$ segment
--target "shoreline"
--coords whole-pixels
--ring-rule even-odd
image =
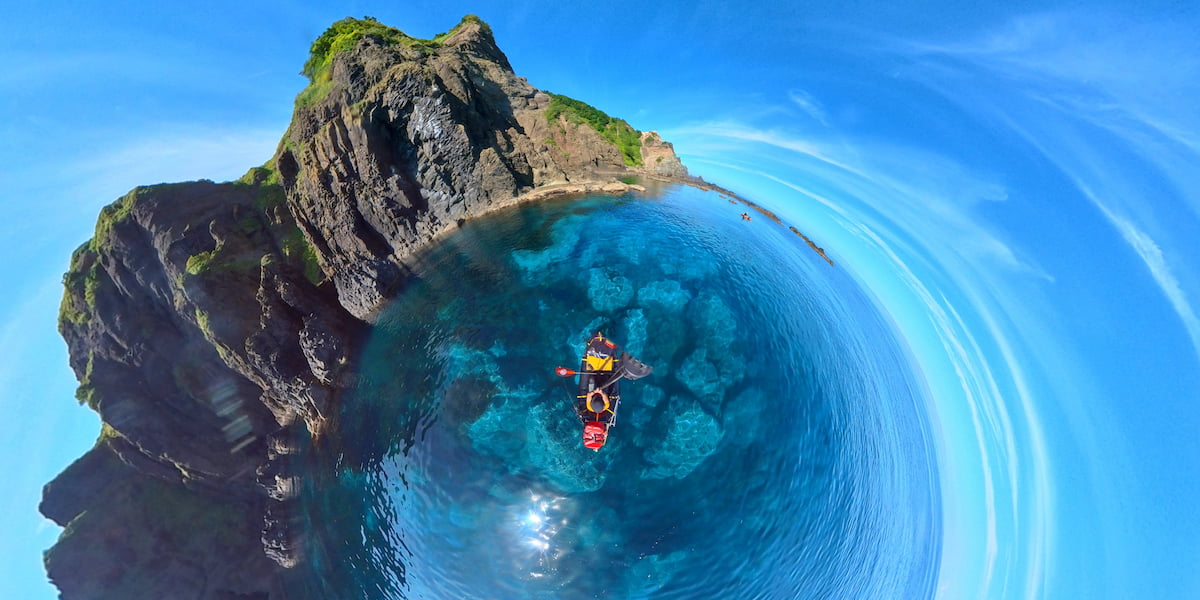
[[[599,193],[616,195],[633,191],[642,192],[646,191],[646,187],[635,184],[629,184],[615,180],[604,181],[598,180],[585,180],[580,182],[570,182],[544,185],[515,196],[492,203],[477,213],[445,224],[430,237],[414,249],[402,255],[392,254],[393,258],[402,266],[407,266],[407,261],[421,255],[428,250],[431,245],[460,228],[467,222],[509,208],[527,203]]]
[[[615,179],[605,181],[592,179],[579,182],[573,182],[545,185],[491,205],[486,210],[461,220],[458,224],[460,228],[463,222],[489,214],[495,211],[526,203],[573,196],[599,193],[616,195],[632,191],[645,192],[647,188],[641,185],[625,183]],[[747,199],[732,191],[694,176],[676,177],[634,172],[636,177],[663,183],[684,185],[705,191],[715,192],[722,197],[733,202],[740,202],[780,226],[785,227],[792,233],[803,240],[810,248],[831,266],[836,266],[823,247],[817,245],[813,240],[793,226],[787,224],[773,212]],[[434,242],[454,229],[451,225],[446,225],[428,240],[426,244]],[[419,253],[419,250],[402,258],[407,258]]]
[[[514,196],[493,203],[477,213],[445,224],[415,248],[403,254],[393,253],[390,258],[406,273],[400,279],[391,283],[383,301],[373,307],[365,321],[373,324],[392,296],[402,291],[403,282],[432,247],[445,237],[460,229],[467,222],[509,208],[528,203],[598,194],[618,195],[630,192],[646,192],[648,187],[635,183],[626,183],[616,179],[617,175],[635,176],[640,180],[647,180],[663,184],[684,185],[707,192],[714,192],[731,203],[740,203],[752,209],[802,239],[811,249],[831,266],[836,266],[833,260],[829,258],[824,249],[795,227],[787,224],[773,212],[725,188],[694,176],[674,177],[641,172],[611,173],[610,179],[593,179],[544,185]]]
[[[786,224],[773,212],[755,203],[744,198],[738,194],[720,186],[706,181],[699,177],[689,176],[686,181],[678,178],[667,179],[674,182],[685,184],[702,190],[715,192],[729,200],[739,202],[749,207],[780,226],[786,227],[794,234],[799,237],[815,252],[831,266],[836,266],[833,260],[829,258],[823,247],[817,245],[813,240],[793,226]]]

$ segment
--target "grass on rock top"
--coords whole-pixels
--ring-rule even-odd
[[[641,152],[641,133],[623,120],[611,117],[602,111],[588,104],[563,95],[547,92],[552,98],[546,113],[547,119],[552,125],[560,115],[565,117],[567,121],[576,124],[587,124],[605,139],[616,146],[621,151],[623,162],[628,166],[641,166],[643,162]]]
[[[327,97],[333,86],[331,72],[333,60],[338,54],[352,49],[365,37],[373,37],[388,46],[400,45],[429,55],[437,51],[446,40],[466,24],[473,23],[488,31],[488,25],[475,15],[466,15],[455,27],[430,39],[414,38],[395,28],[383,24],[371,17],[360,19],[349,17],[335,22],[313,42],[308,59],[301,72],[309,79],[309,85],[296,96],[296,106],[303,107],[314,105]],[[550,94],[551,102],[546,117],[552,124],[561,115],[574,124],[587,124],[620,150],[624,164],[628,166],[641,166],[643,162],[641,151],[641,133],[623,120],[614,118],[586,103],[558,94]]]
[[[332,87],[330,71],[333,59],[337,54],[354,48],[363,37],[371,36],[390,46],[399,45],[430,54],[440,48],[443,42],[467,23],[475,23],[486,29],[488,25],[475,15],[466,15],[455,27],[430,39],[423,39],[410,36],[395,28],[383,24],[371,17],[360,19],[348,17],[333,23],[311,46],[310,55],[301,72],[311,82],[296,98],[297,106],[309,106],[323,100]]]

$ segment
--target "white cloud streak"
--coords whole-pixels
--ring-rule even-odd
[[[857,241],[856,258],[875,259],[908,290],[910,298],[887,297],[888,309],[915,300],[925,325],[896,319],[911,344],[932,333],[940,348],[917,356],[932,373],[947,373],[958,389],[934,382],[944,435],[940,448],[964,453],[955,457],[939,451],[945,493],[979,501],[975,508],[947,505],[968,533],[948,532],[943,559],[942,597],[1037,597],[1087,584],[1086,573],[1069,571],[1088,560],[1054,554],[1057,547],[1079,548],[1079,540],[1064,536],[1095,533],[1101,546],[1109,524],[1095,522],[1096,532],[1054,519],[1059,497],[1069,502],[1104,489],[1105,481],[1082,483],[1078,469],[1107,469],[1065,451],[1120,459],[1119,441],[1111,431],[1084,433],[1088,440],[1070,439],[1075,424],[1047,420],[1075,410],[1074,399],[1052,397],[1066,388],[1104,388],[1089,381],[1073,381],[1056,367],[1086,378],[1089,367],[1055,355],[1058,350],[1080,351],[1067,323],[1051,323],[1057,315],[1049,303],[1037,304],[1040,291],[1068,303],[1076,294],[1038,284],[1055,281],[1013,239],[1026,240],[1041,252],[1055,250],[1032,237],[1062,227],[1104,250],[1138,260],[1122,277],[1147,272],[1144,282],[1121,281],[1121,285],[1140,285],[1166,300],[1151,321],[1183,324],[1160,332],[1188,341],[1200,359],[1200,269],[1195,269],[1200,227],[1200,116],[1193,99],[1200,97],[1200,39],[1184,22],[1134,22],[1093,12],[1028,15],[981,37],[953,43],[902,43],[886,50],[884,60],[902,59],[905,82],[923,85],[949,102],[960,126],[981,128],[999,152],[1020,153],[1019,158],[995,163],[1018,181],[1012,186],[930,150],[925,140],[901,142],[831,134],[799,135],[776,123],[762,128],[747,120],[695,124],[670,135],[680,149],[693,140],[727,158],[710,162],[785,186],[809,215],[821,215],[857,239],[828,240],[830,251],[847,253]],[[781,101],[828,127],[828,116],[811,95],[793,90]],[[1026,206],[1007,213],[1009,190],[1023,192],[1042,183],[1054,184],[1054,192],[1015,197]],[[1096,274],[1072,272],[1069,281],[1110,288],[1100,262]],[[996,215],[1012,226],[1031,216],[1045,219],[1016,239]],[[1121,298],[1104,298],[1086,309],[1120,311],[1129,308]],[[770,206],[787,219],[786,200]],[[1046,257],[1044,262],[1070,269],[1070,263]],[[1097,558],[1090,564],[1101,568],[1118,566]],[[977,534],[978,549],[969,547],[971,534]],[[1073,482],[1059,482],[1055,474],[1069,475]],[[1095,586],[1093,592],[1121,593]]]
[[[177,129],[166,129],[148,134],[89,156],[81,157],[73,167],[90,177],[91,182],[103,182],[115,177],[140,184],[206,179],[221,181],[236,179],[251,167],[261,165],[272,156],[281,137],[279,130],[201,130],[195,127],[185,126]]]
[[[1116,228],[1122,237],[1140,258],[1184,325],[1187,331],[1198,357],[1200,357],[1200,319],[1197,315],[1196,311],[1157,243],[1129,219],[1116,214],[1107,206],[1089,192],[1089,197],[1102,213]]]
[[[798,107],[814,120],[826,127],[830,125],[827,113],[820,103],[810,94],[802,90],[794,89],[788,92],[788,96],[792,103]]]
[[[1200,290],[1200,281],[1193,275],[1184,280],[1181,266],[1195,259],[1192,235],[1180,237],[1173,232],[1200,228],[1200,115],[1191,99],[1200,96],[1200,38],[1179,25],[1165,22],[1128,22],[1095,15],[1065,13],[1036,15],[1016,20],[1008,27],[983,39],[961,43],[912,45],[913,59],[937,61],[936,71],[990,81],[995,90],[971,98],[965,108],[1003,123],[1039,150],[1048,163],[1056,166],[1114,229],[1142,263],[1186,331],[1196,357],[1200,360],[1200,320],[1194,302]],[[926,82],[952,100],[959,97],[957,88],[937,77]]]

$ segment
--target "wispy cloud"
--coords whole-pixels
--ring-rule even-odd
[[[197,125],[181,124],[164,126],[82,149],[74,156],[59,156],[55,162],[40,163],[21,169],[11,164],[1,167],[0,178],[7,182],[13,198],[21,201],[6,204],[7,216],[0,225],[0,236],[12,242],[6,249],[11,259],[0,265],[0,278],[14,290],[41,283],[35,279],[45,272],[60,273],[64,268],[71,251],[91,235],[99,209],[139,185],[202,179],[221,181],[236,179],[253,166],[261,165],[272,156],[281,131],[253,130],[242,131],[203,128]]]
[[[1200,319],[1174,271],[1165,258],[1163,252],[1157,243],[1129,219],[1114,213],[1103,203],[1092,197],[1093,201],[1106,217],[1117,229],[1123,238],[1141,259],[1183,323],[1191,339],[1193,346],[1200,356]]]
[[[265,163],[273,154],[285,128],[282,124],[278,129],[213,127],[198,123],[160,123],[135,131],[111,131],[106,135],[94,134],[47,160],[25,165],[19,163],[0,166],[0,174],[27,200],[15,206],[15,210],[40,208],[29,215],[17,215],[17,222],[24,217],[37,217],[45,206],[61,206],[65,208],[106,204],[135,186],[158,183],[206,179],[225,181],[238,178],[250,168]]]
[[[788,92],[788,96],[792,103],[796,105],[808,115],[823,126],[828,127],[829,123],[828,115],[820,103],[810,94],[802,90],[794,89]]]
[[[918,310],[907,313],[898,294],[887,294],[889,312],[920,315],[919,319],[899,319],[898,325],[908,343],[936,347],[935,352],[918,352],[921,363],[934,388],[936,420],[943,424],[935,439],[945,445],[942,488],[956,500],[949,503],[948,526],[959,528],[945,551],[955,569],[978,570],[980,589],[1006,590],[1020,584],[1024,597],[1036,597],[1041,593],[1051,540],[1048,531],[1053,500],[1045,443],[1034,407],[1036,400],[1011,341],[1014,331],[1001,325],[1007,319],[1001,315],[1017,302],[998,301],[984,278],[961,272],[973,267],[948,259],[931,265],[923,250],[895,233],[896,222],[857,210],[853,201],[817,192],[811,182],[801,183],[751,166],[722,162],[710,163],[777,183],[828,209],[845,231],[857,238],[905,288]],[[983,344],[997,344],[1005,360],[992,362]],[[957,598],[963,589],[948,587],[943,592]],[[1032,299],[1025,297],[1018,303],[1027,308]],[[949,240],[938,240],[934,247],[953,243]],[[967,445],[974,453],[962,452]]]
[[[858,223],[848,228],[882,257],[920,305],[920,313],[927,321],[941,352],[922,354],[927,376],[934,376],[935,396],[945,401],[936,408],[937,420],[944,424],[939,442],[945,445],[942,488],[958,501],[949,503],[948,527],[963,527],[946,540],[952,545],[942,550],[960,585],[970,581],[964,589],[945,584],[940,592],[947,597],[961,597],[972,592],[988,598],[987,590],[1011,591],[1013,582],[1023,582],[1022,597],[1040,597],[1051,540],[1048,533],[1053,500],[1045,443],[1034,407],[1036,399],[1009,340],[1015,333],[999,325],[1005,305],[991,301],[984,292],[955,274],[950,276],[967,285],[953,291],[967,295],[969,302],[948,298],[945,282],[915,269],[912,252],[898,249],[890,237]],[[910,343],[921,344],[923,324],[908,322],[900,324]],[[936,381],[937,361],[945,360],[953,376],[943,384]],[[1004,361],[992,361],[981,340],[1000,346]],[[963,412],[970,427],[968,436],[957,415]],[[959,576],[978,569],[978,580]],[[964,445],[971,445],[976,454],[964,453]],[[948,393],[947,385],[957,387],[957,394]],[[983,529],[977,534],[970,533],[975,526]],[[970,321],[962,311],[971,311]]]
[[[1139,259],[1185,328],[1196,355],[1200,359],[1200,322],[1194,302],[1200,293],[1200,281],[1192,267],[1198,249],[1194,236],[1183,232],[1200,230],[1200,126],[1200,116],[1192,99],[1200,96],[1200,40],[1184,23],[1122,19],[1105,14],[1044,13],[1017,19],[1004,28],[975,40],[938,44],[912,44],[905,52],[932,67],[919,77],[949,98],[959,100],[966,110],[1000,123],[1023,137],[1071,181]],[[979,92],[964,100],[960,83],[969,77]]]

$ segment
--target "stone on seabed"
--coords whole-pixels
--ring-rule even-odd
[[[684,478],[705,460],[717,447],[723,435],[720,425],[691,398],[677,396],[670,399],[670,409],[665,417],[673,419],[666,437],[647,451],[645,459],[652,465],[643,470],[642,477],[647,479]]]

